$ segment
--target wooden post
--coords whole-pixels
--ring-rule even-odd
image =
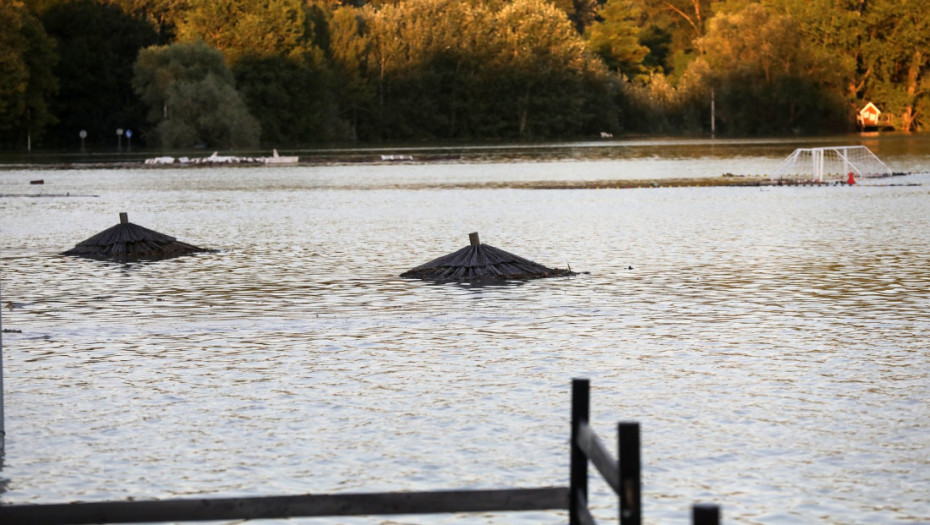
[[[4,402],[3,370],[3,354],[2,335],[0,335],[0,461],[5,450],[5,425]],[[0,334],[2,334],[2,314],[0,314]]]
[[[719,525],[720,521],[720,507],[713,504],[696,504],[692,506],[692,525]]]
[[[473,232],[469,234],[469,237],[471,246],[477,246],[480,244],[478,232]]]
[[[621,525],[640,525],[642,516],[641,499],[640,429],[638,422],[619,422],[618,427],[618,458],[620,474],[620,491],[619,495],[620,519]]]
[[[120,222],[121,224],[125,224],[129,222],[128,219],[128,213],[126,212],[120,212],[119,214]]]
[[[588,459],[578,444],[580,425],[589,423],[590,402],[589,397],[589,387],[590,383],[588,379],[573,379],[572,386],[572,415],[571,426],[569,508],[570,525],[580,525],[580,518],[579,505],[582,501],[587,507],[588,487],[587,465]]]

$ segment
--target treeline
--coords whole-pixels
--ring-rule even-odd
[[[0,149],[75,147],[83,139],[88,147],[112,146],[116,130],[133,130],[133,140],[167,148],[201,145],[214,147],[291,146],[330,141],[367,141],[574,138],[602,133],[705,134],[710,132],[712,104],[717,135],[819,134],[854,130],[856,111],[870,100],[883,111],[884,126],[906,132],[930,129],[930,20],[924,0],[383,0],[0,0]]]

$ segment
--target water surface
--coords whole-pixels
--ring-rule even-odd
[[[662,188],[620,190],[406,189],[411,184],[441,180],[598,180],[602,174],[696,170],[701,175],[779,160],[784,154],[750,144],[731,157],[604,155],[604,147],[564,146],[554,151],[598,151],[569,158],[463,159],[440,163],[175,170],[0,171],[0,194],[50,193],[63,196],[0,198],[0,274],[3,297],[3,337],[7,439],[0,502],[27,503],[212,496],[547,486],[567,484],[570,381],[574,376],[591,378],[593,426],[610,444],[617,420],[639,420],[642,430],[645,522],[685,523],[693,502],[720,503],[726,521],[742,523],[916,523],[930,521],[930,349],[930,157],[912,149],[884,156],[896,171],[917,171],[916,175],[866,181],[854,187]],[[484,242],[545,264],[589,273],[574,277],[479,288],[399,279],[400,272],[466,245],[470,231],[479,231]],[[114,264],[55,255],[116,222],[119,211],[129,211],[130,221],[218,251],[154,263]],[[565,523],[562,512],[302,520],[308,523]],[[592,480],[592,506],[598,519],[611,524],[617,510],[603,483]]]

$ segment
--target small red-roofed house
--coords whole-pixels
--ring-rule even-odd
[[[879,119],[881,112],[872,102],[868,102],[859,112],[857,116],[857,123],[861,128],[876,127],[879,125]]]

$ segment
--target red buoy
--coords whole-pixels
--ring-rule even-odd
[[[855,180],[853,171],[848,173],[848,177],[847,184],[849,185],[853,185],[856,183]]]

